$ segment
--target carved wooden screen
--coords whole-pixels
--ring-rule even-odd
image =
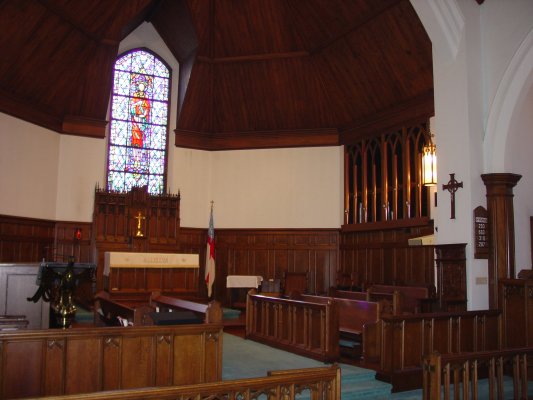
[[[421,184],[421,154],[424,145],[429,142],[429,134],[426,122],[412,127],[404,127],[396,131],[385,133],[379,136],[364,139],[357,143],[345,146],[345,224],[369,223],[373,222],[424,217],[429,217],[429,189]]]

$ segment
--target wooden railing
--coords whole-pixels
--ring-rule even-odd
[[[246,318],[246,338],[250,339],[292,352],[322,361],[329,362],[339,360],[339,313],[338,306],[332,298],[325,304],[264,296],[256,294],[253,289],[247,295]]]
[[[381,330],[381,356],[380,369],[377,374],[378,379],[393,383],[393,390],[408,390],[422,387],[421,361],[423,356],[437,351],[441,354],[449,354],[482,351],[493,351],[502,349],[501,314],[500,310],[482,310],[452,313],[427,313],[398,316],[383,316],[379,322]]]
[[[423,399],[427,400],[456,399],[476,399],[481,398],[498,399],[509,398],[509,394],[504,394],[505,385],[504,376],[509,376],[512,383],[513,399],[529,399],[528,392],[528,359],[531,360],[533,356],[533,347],[486,352],[479,352],[443,355],[436,353],[423,357]],[[487,377],[487,386],[488,393],[480,393],[480,379]]]
[[[183,400],[187,399],[206,400],[215,398],[220,399],[235,399],[250,400],[264,397],[270,400],[292,400],[303,397],[313,400],[341,400],[341,369],[336,365],[328,367],[291,370],[270,371],[266,377],[242,379],[192,385],[162,388],[140,389],[93,393],[80,396],[59,396],[46,398],[50,400],[77,400],[81,398],[85,400],[142,400],[147,399],[170,400]]]

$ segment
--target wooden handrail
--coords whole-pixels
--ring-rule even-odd
[[[473,352],[442,355],[436,352],[423,358],[423,400],[432,400],[450,399],[451,391],[453,386],[453,399],[478,399],[478,393],[480,376],[487,375],[490,399],[502,399],[504,395],[504,382],[503,378],[505,374],[512,374],[514,399],[528,399],[528,383],[527,370],[528,356],[531,361],[533,354],[533,347],[493,351]]]
[[[301,392],[310,394],[309,398],[316,399],[341,400],[341,371],[337,364],[327,367],[291,370],[269,371],[267,377],[250,378],[180,386],[109,391],[94,393],[46,397],[50,400],[101,400],[105,399],[116,400],[133,400],[150,399],[167,400],[181,398],[193,398],[198,399],[215,398],[226,398],[230,399],[237,398],[241,395],[246,394],[245,398],[250,399],[262,393],[268,393],[268,400],[293,400]]]

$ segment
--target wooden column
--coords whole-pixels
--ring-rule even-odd
[[[487,209],[489,217],[490,231],[490,244],[488,264],[489,272],[489,307],[492,309],[499,308],[500,303],[498,297],[498,291],[499,279],[510,278],[515,278],[514,218],[513,201],[513,188],[521,178],[521,175],[508,173],[492,173],[490,174],[482,174],[481,177],[486,187]]]

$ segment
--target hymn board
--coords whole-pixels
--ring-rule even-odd
[[[198,290],[199,265],[198,254],[182,254],[191,252],[180,248],[180,194],[170,194],[152,195],[148,193],[146,187],[134,187],[130,192],[122,193],[96,188],[92,227],[93,245],[98,259],[97,278],[97,290],[106,290],[132,294],[148,294],[157,290],[182,295],[195,295]]]

